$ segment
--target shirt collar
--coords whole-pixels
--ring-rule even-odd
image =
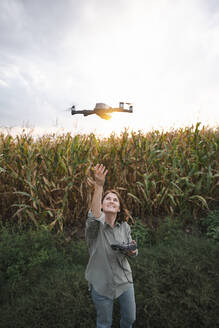
[[[105,220],[104,227],[105,229],[109,227],[111,228],[111,227]],[[115,222],[114,229],[116,227],[120,227],[121,223],[117,222]]]

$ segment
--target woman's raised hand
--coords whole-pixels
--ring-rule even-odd
[[[108,171],[103,164],[98,164],[94,167],[95,175],[94,173],[95,177],[95,183],[99,186],[104,186],[105,180],[106,174],[107,176]]]

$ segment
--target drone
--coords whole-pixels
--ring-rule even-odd
[[[133,113],[133,107],[132,103],[119,102],[119,107],[114,107],[116,108],[106,105],[108,104],[102,103],[96,103],[96,104],[93,110],[76,110],[74,105],[68,110],[71,110],[71,115],[82,114],[85,116],[93,115],[94,114],[98,115],[101,119],[109,120],[112,116],[109,114],[116,112],[120,112]]]

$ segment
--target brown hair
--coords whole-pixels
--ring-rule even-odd
[[[126,207],[122,198],[118,191],[114,189],[110,189],[110,190],[105,191],[102,197],[102,204],[104,199],[109,193],[113,193],[118,197],[120,205],[120,211],[117,215],[116,222],[128,222],[130,219],[132,224],[133,223],[133,219],[129,211]]]

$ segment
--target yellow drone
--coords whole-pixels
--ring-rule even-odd
[[[109,114],[115,112],[120,112],[133,113],[133,105],[130,103],[120,102],[118,107],[113,108],[113,107],[106,105],[108,104],[102,103],[96,103],[96,104],[93,110],[76,110],[74,105],[70,108],[71,112],[71,115],[82,114],[85,116],[88,116],[94,114],[98,115],[101,119],[109,120],[112,116]]]

